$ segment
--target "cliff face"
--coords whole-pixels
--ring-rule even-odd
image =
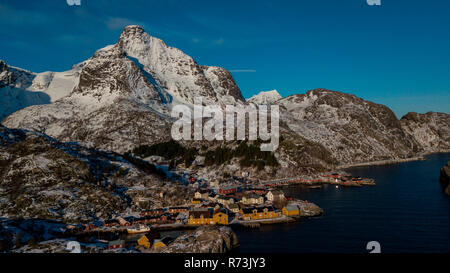
[[[449,162],[441,169],[440,180],[440,181],[443,187],[445,193],[450,196],[450,162]]]
[[[450,151],[450,115],[443,113],[428,112],[426,114],[410,113],[401,118],[400,123],[403,130],[409,137],[417,142],[423,150],[423,151],[428,153],[437,152]]]

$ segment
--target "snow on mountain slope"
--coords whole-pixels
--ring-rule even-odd
[[[237,103],[241,103],[245,101],[243,97],[239,88],[235,82],[230,72],[225,69],[220,67],[208,66],[201,66],[205,76],[211,84],[216,95],[216,96],[221,103],[229,105],[233,105]]]
[[[13,128],[24,128],[48,134],[62,141],[76,141],[90,147],[121,152],[125,152],[137,145],[158,142],[165,138],[169,132],[167,109],[159,93],[151,82],[147,80],[145,73],[133,61],[128,58],[120,47],[115,44],[98,50],[86,65],[84,65],[80,73],[79,82],[71,94],[51,104],[30,106],[9,116],[4,120],[4,124]]]
[[[273,90],[271,91],[265,91],[261,92],[258,94],[253,96],[247,100],[248,102],[253,103],[257,105],[266,105],[271,104],[281,99],[283,97],[276,91],[278,90]]]
[[[409,138],[403,131],[399,122],[392,111],[385,106],[366,101],[353,95],[322,89],[309,90],[306,94],[293,95],[277,101],[286,110],[282,110],[282,120],[294,131],[301,136],[324,146],[341,164],[345,164],[392,159],[401,159],[410,157],[419,151],[420,147],[417,142]]]
[[[168,92],[171,96],[185,103],[192,104],[195,96],[203,96],[205,103],[213,103],[218,101],[213,88],[200,67],[191,57],[185,54],[179,49],[167,46],[163,41],[147,34],[144,29],[138,26],[127,26],[120,36],[118,44],[129,57],[133,58],[143,66],[146,72],[150,73],[158,85]]]
[[[0,120],[12,113],[31,105],[48,104],[68,95],[73,89],[78,82],[78,77],[82,66],[76,66],[71,70],[64,72],[51,72],[35,73],[22,69],[8,66],[4,61],[0,60]]]
[[[218,67],[200,66],[190,57],[177,49],[169,47],[162,41],[149,35],[139,26],[130,26],[125,28],[117,43],[99,50],[87,61],[73,68],[74,75],[79,74],[77,83],[70,94],[50,104],[31,106],[11,114],[2,123],[11,128],[23,128],[45,133],[62,141],[74,141],[89,147],[123,153],[139,145],[151,144],[169,140],[172,118],[168,115],[173,104],[184,103],[191,107],[195,96],[204,96],[204,104],[234,104],[246,103],[231,75],[227,70]],[[412,122],[409,118],[399,121],[390,109],[385,106],[366,101],[353,95],[322,89],[315,89],[308,92],[283,98],[275,91],[261,92],[247,101],[256,104],[280,104],[280,130],[283,136],[276,154],[284,170],[284,174],[330,168],[336,164],[349,164],[383,160],[392,160],[409,158],[424,152],[443,150],[450,142],[448,138],[449,127],[441,125],[447,121],[448,115],[436,119],[435,115]],[[5,65],[0,65],[3,87],[17,86],[21,88],[52,90],[56,92],[58,88],[49,88],[64,83],[64,75],[70,78],[72,74],[43,73],[38,76],[23,70],[5,73]],[[198,144],[188,143],[193,146]]]
[[[155,143],[167,138],[170,133],[170,110],[173,104],[183,103],[192,104],[196,96],[203,96],[203,103],[220,103],[224,104],[243,101],[242,96],[230,73],[223,68],[213,67],[200,67],[192,58],[175,48],[169,47],[162,41],[149,35],[139,26],[129,26],[124,29],[117,43],[98,50],[93,56],[80,67],[78,83],[70,94],[49,105],[32,106],[15,113],[5,119],[4,124],[12,128],[24,128],[46,133],[62,141],[78,141],[90,147],[124,152],[138,145]],[[43,87],[55,84],[55,73],[42,74],[36,86]]]

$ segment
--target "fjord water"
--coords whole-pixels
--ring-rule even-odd
[[[328,185],[321,189],[310,189],[306,187],[291,187],[283,189],[288,195],[313,202],[320,206],[325,211],[323,217],[302,220],[298,223],[290,224],[265,226],[257,230],[236,230],[241,245],[237,251],[244,253],[252,252],[313,253],[368,253],[366,246],[369,241],[378,241],[381,245],[381,253],[450,253],[450,197],[443,194],[439,181],[440,170],[450,159],[450,154],[434,154],[427,156],[427,160],[380,166],[357,167],[347,170],[355,176],[370,177],[375,179],[377,185],[373,187],[351,188],[336,187],[332,185]]]

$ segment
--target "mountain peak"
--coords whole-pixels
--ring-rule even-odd
[[[269,91],[263,91],[258,94],[251,97],[248,101],[249,102],[257,104],[270,104],[282,98],[282,97],[278,92],[277,90],[273,90]]]
[[[145,32],[144,28],[140,26],[136,25],[129,25],[125,27],[122,33],[122,35],[125,34],[134,33],[141,34]]]
[[[5,69],[6,71],[7,66],[5,61],[1,60],[0,61],[0,73],[4,71]]]

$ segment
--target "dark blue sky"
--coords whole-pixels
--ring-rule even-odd
[[[116,42],[124,26],[130,24],[141,24],[151,35],[161,38],[169,45],[179,48],[194,58],[199,64],[221,66],[231,70],[245,97],[249,97],[258,91],[276,89],[284,96],[317,88],[324,88],[351,93],[366,99],[389,106],[399,117],[409,111],[426,112],[431,110],[450,113],[450,0],[381,0],[382,6],[368,6],[365,0],[323,0],[281,1],[247,0],[243,1],[163,0],[151,1],[83,0],[80,7],[68,6],[65,0],[46,0],[36,1],[0,0],[0,58],[12,65],[40,72],[48,70],[57,71],[67,70],[72,65],[88,58],[99,48]]]

